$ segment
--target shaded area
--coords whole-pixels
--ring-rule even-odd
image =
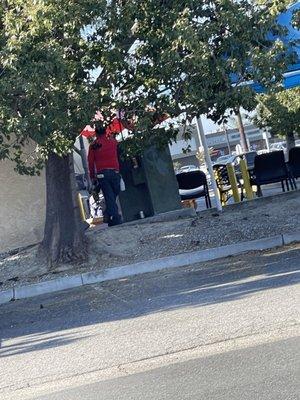
[[[97,324],[101,327],[101,323],[139,317],[145,315],[187,307],[201,307],[213,304],[235,301],[239,299],[251,296],[255,293],[273,288],[296,284],[300,281],[300,246],[291,246],[280,250],[258,253],[250,253],[243,256],[233,257],[204,264],[139,276],[107,283],[89,286],[8,304],[0,307],[0,358],[54,347],[63,346],[88,337],[88,328],[84,336],[76,328]],[[5,346],[5,339],[18,338],[17,342],[10,346]],[[75,328],[71,335],[66,330]]]

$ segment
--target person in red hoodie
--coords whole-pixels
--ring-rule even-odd
[[[102,191],[106,205],[106,212],[108,219],[108,225],[111,226],[118,225],[122,222],[116,201],[120,191],[120,184],[121,178],[119,172],[118,147],[118,143],[113,135],[107,135],[105,128],[96,125],[96,140],[90,145],[88,155],[89,174],[94,185],[99,185],[99,187]]]

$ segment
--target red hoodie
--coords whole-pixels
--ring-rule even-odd
[[[97,137],[96,141],[89,146],[88,161],[90,177],[91,179],[95,178],[96,174],[103,170],[108,169],[113,169],[119,172],[119,165],[117,149],[118,143],[115,137],[104,134]]]

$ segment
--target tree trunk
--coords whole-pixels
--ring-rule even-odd
[[[289,132],[286,136],[287,152],[288,155],[290,149],[294,147],[295,147],[295,139],[294,132]]]
[[[240,141],[242,149],[244,153],[249,151],[246,134],[245,131],[244,126],[241,115],[240,110],[237,110],[236,112],[238,128],[240,135]]]
[[[81,220],[77,198],[73,161],[73,156],[71,155],[60,157],[53,153],[51,153],[46,164],[46,189],[47,193],[46,200],[46,218],[43,242],[41,244],[41,249],[46,256],[51,267],[61,263],[79,262],[84,261],[87,257],[87,247],[84,235],[84,224]]]
[[[228,132],[227,128],[223,123],[223,128],[227,144],[228,150],[228,154],[231,155],[231,148]]]

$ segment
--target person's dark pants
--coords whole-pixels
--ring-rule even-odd
[[[105,214],[107,215],[108,219],[108,225],[111,226],[117,225],[121,223],[121,218],[116,201],[118,196],[120,192],[120,181],[121,179],[119,173],[114,170],[108,170],[99,171],[97,175],[98,179],[99,185],[101,189],[105,200],[106,206]]]

